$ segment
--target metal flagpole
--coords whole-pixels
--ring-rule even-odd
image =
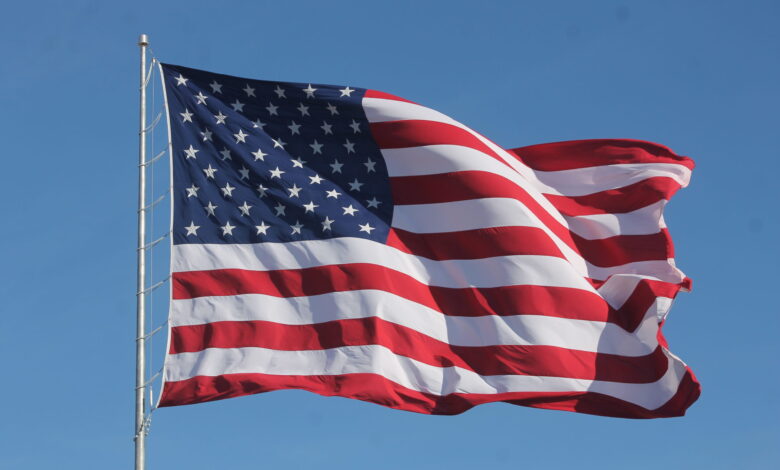
[[[144,376],[145,362],[145,253],[144,245],[145,243],[146,213],[145,209],[146,177],[146,51],[148,44],[148,38],[146,34],[141,34],[138,43],[141,63],[140,72],[140,117],[139,140],[139,175],[138,210],[137,284],[137,319],[136,342],[136,377],[135,400],[135,470],[145,470],[145,434],[144,430],[145,410],[145,380]]]

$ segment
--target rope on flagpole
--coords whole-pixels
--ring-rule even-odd
[[[158,372],[153,375],[144,383],[136,388],[139,389],[143,389],[145,388],[160,376],[162,372],[162,369],[159,369]]]
[[[153,163],[166,154],[166,150],[161,150],[156,156],[142,164],[139,164],[139,166],[147,166]],[[167,194],[167,190],[165,194]]]
[[[163,285],[167,283],[171,276],[167,276],[167,277],[153,285],[138,292],[138,294],[147,294],[155,290]]]
[[[155,206],[160,202],[163,201],[168,194],[170,192],[167,190],[153,202],[146,206],[144,209],[148,210]],[[170,230],[169,232],[166,233],[170,233]]]
[[[152,376],[153,363],[154,357],[154,335],[147,334],[145,335],[148,342],[148,350],[151,356],[147,362],[147,377],[151,377],[146,382],[144,392],[148,386],[148,389],[153,389],[152,383],[154,379],[159,373]],[[154,268],[155,252],[152,248],[167,237],[170,231],[155,240],[148,243],[149,259],[151,278],[155,272]],[[163,113],[159,112],[155,120],[147,128],[150,133],[151,149],[155,150],[155,128]],[[149,314],[149,324],[154,324],[155,291],[150,291]],[[156,204],[152,204],[149,210],[150,228],[150,234],[155,233],[155,208]],[[151,423],[151,410],[145,410],[146,417],[144,430],[147,436]],[[152,109],[156,111],[155,102],[156,95],[155,90],[156,81],[152,80],[151,84],[152,88],[151,99]],[[150,194],[155,195],[155,168],[151,167],[151,189]],[[147,83],[148,83],[154,73],[156,60],[153,55],[151,62]],[[146,405],[150,406],[151,401],[147,401]]]
[[[148,333],[143,336],[146,338],[150,338],[160,331],[163,328],[167,325],[167,321],[152,330]]]
[[[154,68],[155,60],[154,56],[150,64],[149,69],[144,78],[142,78],[142,83],[141,87],[144,89],[146,88],[149,82],[152,75],[152,71]],[[140,46],[145,50],[148,49],[151,51],[151,49],[148,44],[148,38],[146,34],[142,34],[138,44]],[[145,37],[147,43],[141,44]],[[145,58],[145,51],[144,56]]]
[[[151,124],[150,124],[145,128],[140,132],[148,132],[153,131],[153,130],[159,122],[162,116],[162,112],[161,112],[157,114],[157,115]],[[154,82],[152,82],[153,92],[152,90],[152,95],[154,98]],[[152,97],[152,108],[154,108],[154,100]],[[152,148],[154,148],[153,141],[152,143]]]
[[[166,239],[170,234],[170,232],[167,232],[161,236],[153,241],[148,243],[139,249],[148,250],[152,248],[162,241]],[[153,264],[151,260],[153,252],[150,252],[150,270],[153,270]],[[149,208],[154,205],[150,205]],[[150,211],[153,212],[153,209]]]

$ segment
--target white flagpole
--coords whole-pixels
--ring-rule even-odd
[[[141,34],[138,43],[140,50],[141,65],[140,70],[140,117],[139,140],[139,181],[138,204],[138,237],[137,260],[137,319],[136,342],[136,378],[135,401],[135,470],[145,470],[145,464],[145,378],[144,374],[145,362],[145,253],[144,247],[145,243],[146,215],[145,210],[146,172],[146,50],[149,43],[147,34]]]

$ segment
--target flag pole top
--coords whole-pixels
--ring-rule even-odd
[[[144,46],[148,46],[149,42],[148,40],[148,36],[145,34],[141,34],[139,37],[138,45],[143,47]]]

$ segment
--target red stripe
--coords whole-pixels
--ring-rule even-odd
[[[542,229],[534,227],[497,227],[454,232],[419,234],[396,228],[391,229],[386,244],[403,252],[435,260],[462,259],[480,259],[500,256],[523,255],[538,255],[565,258],[557,246]]]
[[[621,235],[602,239],[588,240],[570,231],[556,220],[532,198],[525,190],[503,177],[492,173],[476,171],[465,171],[454,173],[399,177],[391,177],[391,186],[395,205],[431,204],[485,198],[509,198],[517,200],[531,211],[560,239],[593,265],[604,267],[623,265],[632,262],[654,260],[665,260],[671,257],[672,248],[671,240],[666,232],[662,230],[655,234],[643,235]]]
[[[623,139],[591,139],[541,144],[508,150],[529,167],[541,171],[557,171],[614,164],[637,163],[672,163],[682,165],[692,170],[695,163],[689,158],[677,155],[669,148],[655,143],[637,140]]]
[[[542,315],[563,318],[611,322],[633,333],[658,295],[674,298],[680,286],[659,281],[642,280],[622,307],[615,310],[600,296],[580,289],[530,285],[487,288],[451,288],[428,286],[404,274],[380,266],[365,264],[334,265],[295,270],[266,271],[228,270],[194,271],[173,273],[173,299],[186,299],[209,296],[260,294],[281,297],[296,297],[346,291],[371,289],[385,291],[447,315],[461,316],[510,315]]]
[[[689,369],[681,381],[676,393],[666,404],[655,410],[649,410],[610,396],[591,392],[515,392],[490,395],[480,394],[454,394],[438,396],[411,390],[376,374],[353,374],[322,376],[285,376],[261,374],[230,374],[213,377],[199,376],[181,381],[164,383],[160,407],[191,404],[266,392],[283,389],[302,389],[325,396],[338,396],[370,402],[397,409],[427,414],[450,415],[462,413],[479,404],[501,401],[518,405],[578,412],[598,415],[631,418],[652,418],[682,416],[687,408],[697,399],[701,389]]]
[[[659,346],[652,354],[639,357],[629,357],[540,345],[527,346],[513,345],[496,345],[473,347],[447,344],[410,328],[386,321],[376,316],[303,325],[287,325],[263,321],[229,321],[172,328],[170,354],[201,351],[207,348],[231,348],[254,347],[288,351],[319,350],[350,346],[380,345],[399,355],[438,367],[459,367],[483,375],[524,375],[562,377],[630,383],[650,383],[659,380],[667,370],[668,360]]]
[[[600,214],[616,214],[634,211],[663,200],[669,200],[681,186],[678,182],[671,178],[665,177],[652,177],[627,186],[581,196],[568,196],[543,194],[562,214],[569,216],[576,216]]]
[[[375,90],[367,89],[364,95],[364,98],[375,98],[406,102],[416,104],[412,101],[387,93]]]

